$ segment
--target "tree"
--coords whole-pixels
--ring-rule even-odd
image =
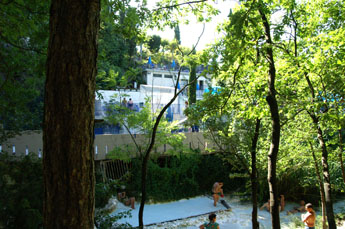
[[[188,88],[188,101],[189,105],[195,104],[196,102],[196,95],[197,83],[199,83],[195,80],[196,78],[196,67],[195,60],[191,60],[190,67],[190,69],[189,82],[193,82]],[[192,53],[195,54],[195,53],[196,52]]]
[[[215,62],[210,73],[213,76],[214,80],[221,81],[223,86],[218,91],[204,94],[204,98],[196,103],[196,106],[189,107],[186,112],[189,118],[197,122],[204,126],[207,138],[214,142],[216,146],[214,150],[220,154],[222,158],[240,170],[245,171],[250,178],[251,193],[253,206],[252,217],[252,228],[258,228],[259,224],[257,219],[259,178],[259,174],[258,170],[264,171],[263,163],[263,157],[257,157],[264,144],[259,145],[259,136],[263,135],[267,122],[261,122],[261,119],[267,114],[265,107],[265,101],[262,99],[264,91],[261,89],[252,90],[252,80],[257,76],[253,73],[257,65],[250,59],[246,60],[239,56],[234,63],[232,58],[229,59],[227,48],[219,48],[225,44],[237,46],[239,45],[232,42],[230,36],[226,36],[214,47],[210,48],[212,54],[209,59],[214,59],[213,56],[217,56],[222,58],[223,62],[218,65]],[[245,55],[249,56],[250,52]]]
[[[50,19],[50,35],[48,49],[45,95],[43,139],[44,151],[43,162],[44,184],[44,228],[94,228],[94,192],[95,188],[94,167],[94,152],[93,148],[94,136],[94,111],[97,46],[97,37],[99,29],[100,13],[100,2],[96,0],[80,1],[63,1],[57,0],[51,2]]]
[[[229,163],[237,169],[236,173],[228,176],[236,177],[239,171],[244,171],[250,178],[251,193],[253,206],[252,215],[252,228],[259,228],[259,223],[257,219],[258,201],[258,187],[259,181],[257,164],[262,165],[257,158],[258,150],[258,142],[260,134],[261,122],[261,118],[249,118],[250,114],[243,114],[250,109],[251,104],[246,104],[247,100],[242,103],[238,103],[240,97],[242,97],[241,90],[236,90],[237,86],[226,85],[227,86],[221,89],[221,94],[211,94],[204,96],[203,100],[198,101],[196,105],[188,108],[187,111],[188,117],[195,122],[203,125],[206,138],[213,142],[215,146],[212,150],[218,153],[221,158]],[[243,178],[243,173],[238,175]],[[232,94],[231,91],[237,91]]]
[[[0,131],[0,142],[3,142],[6,138],[11,137],[23,130],[37,130],[41,128],[43,113],[43,105],[44,65],[46,57],[46,53],[48,33],[48,19],[49,3],[46,1],[29,0],[27,1],[9,1],[0,3],[0,25],[1,29],[0,34]]]
[[[270,19],[271,15],[274,10],[274,5],[272,2],[260,1],[244,1],[241,6],[234,14],[230,13],[228,23],[224,25],[224,29],[229,35],[223,43],[226,49],[223,52],[224,63],[231,69],[230,63],[236,64],[236,66],[240,66],[242,62],[246,63],[250,61],[257,64],[253,69],[257,78],[249,78],[252,74],[245,72],[249,75],[246,77],[253,81],[251,90],[258,90],[259,93],[266,92],[254,102],[260,104],[263,102],[261,97],[266,97],[266,104],[268,104],[272,123],[271,131],[271,146],[268,155],[268,173],[267,178],[269,186],[270,202],[272,221],[272,228],[280,228],[278,193],[277,184],[276,167],[280,141],[280,118],[277,98],[276,79],[277,76],[273,46],[273,41],[271,35],[271,24]],[[223,80],[227,80],[226,73],[222,74]],[[267,81],[267,87],[262,83]]]
[[[138,43],[142,43],[144,38],[142,29],[145,22],[150,17],[146,12],[145,4],[140,5],[140,7],[135,7],[130,4],[131,0],[119,1],[111,1],[105,0],[101,10],[101,27],[99,35],[99,42],[97,66],[98,70],[96,81],[98,89],[109,90],[117,88],[124,88],[133,87],[134,82],[141,83],[142,71],[141,67],[142,63],[138,56],[136,47]]]
[[[23,228],[40,228],[42,224],[42,207],[43,203],[42,199],[43,195],[42,168],[42,161],[34,154],[25,155],[25,156],[12,155],[2,152],[0,155],[0,187],[1,185],[0,194],[0,205],[2,206],[0,210],[0,226],[8,229]]]
[[[175,100],[180,93],[193,82],[190,82],[184,86],[181,90],[178,90],[178,83],[180,79],[180,75],[184,61],[184,58],[189,56],[194,50],[194,49],[187,53],[187,56],[180,48],[181,57],[180,66],[178,71],[174,93],[173,97],[171,99],[162,109],[155,120],[154,124],[152,128],[152,132],[148,146],[144,151],[142,162],[142,175],[141,200],[139,212],[139,227],[142,228],[144,227],[143,219],[143,215],[147,192],[146,191],[147,167],[148,162],[150,157],[150,154],[155,144],[156,136],[159,124],[164,114],[168,108]],[[157,20],[155,25],[158,25],[158,28],[162,28],[166,25],[171,25],[175,24],[169,20],[171,13],[165,14],[164,10],[171,11],[171,9],[181,6],[179,4],[175,5],[170,5],[170,2],[164,2],[163,0],[161,6],[159,2],[159,5],[162,7],[153,11],[153,18],[158,15],[158,19],[162,17],[159,15],[163,15],[164,21],[162,24],[158,23],[159,19]],[[201,3],[197,7],[199,9],[200,13],[206,5],[205,3]],[[198,11],[192,12],[198,15]],[[200,39],[202,34],[201,34],[199,38]],[[182,5],[186,3],[181,3]]]
[[[186,84],[182,89],[178,91],[177,89],[177,85],[176,84],[174,94],[173,96],[169,102],[165,105],[159,113],[156,119],[152,128],[152,133],[150,137],[149,143],[143,154],[142,167],[142,182],[141,193],[142,191],[139,213],[139,226],[140,228],[144,228],[143,217],[144,208],[146,199],[146,185],[147,171],[147,167],[148,161],[150,157],[150,154],[155,144],[156,137],[159,124],[164,114],[168,108],[175,100],[178,96],[189,84]],[[179,82],[181,69],[180,67],[177,78],[177,82]]]
[[[280,138],[280,119],[278,105],[276,97],[275,81],[276,79],[276,71],[272,45],[273,43],[271,36],[270,24],[266,16],[268,7],[263,2],[259,2],[258,10],[260,14],[265,32],[264,33],[266,46],[265,48],[267,61],[269,64],[268,94],[266,97],[267,102],[270,108],[272,124],[272,129],[271,146],[268,155],[268,177],[267,177],[269,185],[270,201],[270,206],[272,221],[272,227],[280,229],[279,208],[278,195],[276,172],[276,168],[277,158],[279,150]]]
[[[326,2],[327,8],[320,8],[320,4],[309,3],[299,6],[292,5],[290,12],[291,23],[291,27],[294,34],[293,44],[294,50],[294,59],[293,64],[301,69],[300,72],[304,79],[303,88],[307,88],[307,93],[300,97],[307,99],[300,105],[307,113],[313,125],[322,153],[323,187],[324,192],[328,226],[331,228],[336,228],[332,203],[331,177],[328,158],[330,149],[327,145],[327,129],[331,129],[335,134],[339,129],[340,120],[337,108],[338,101],[343,97],[344,85],[338,81],[343,74],[339,72],[338,68],[340,61],[339,57],[343,55],[342,48],[338,49],[339,41],[337,36],[328,37],[324,37],[324,33],[330,35],[334,33],[338,34],[342,34],[343,30],[338,27],[338,20],[334,18],[334,9],[342,8],[345,6],[337,1]],[[331,118],[330,112],[336,113],[335,121]],[[311,12],[307,14],[301,13],[307,9]],[[341,141],[338,142],[341,149]],[[299,40],[304,40],[304,42],[299,42]],[[304,52],[307,47],[308,51]],[[304,24],[302,29],[301,24]],[[320,17],[322,11],[322,17]]]
[[[128,160],[132,157],[133,153],[141,158],[144,154],[144,150],[147,149],[149,143],[149,139],[152,134],[152,127],[156,121],[155,119],[161,111],[159,110],[152,112],[150,98],[147,98],[143,108],[139,111],[135,111],[123,106],[121,103],[114,101],[118,98],[114,97],[108,107],[108,111],[106,121],[111,124],[116,125],[120,125],[124,127],[130,136],[133,144],[133,147],[127,145],[122,147],[118,147],[111,151],[109,157],[117,159]],[[165,117],[162,117],[158,127],[158,131],[156,135],[156,141],[155,148],[165,144],[169,145],[173,148],[164,153],[168,155],[174,155],[178,154],[182,151],[184,135],[182,134],[171,134],[175,127],[176,129],[175,123],[171,123],[166,120]],[[142,138],[136,138],[134,134],[141,134]]]
[[[158,52],[160,48],[161,44],[161,37],[157,35],[152,35],[154,36],[149,37],[148,43],[148,47],[151,52]]]
[[[174,39],[179,43],[177,44],[181,45],[180,30],[179,25],[177,24],[174,29]]]

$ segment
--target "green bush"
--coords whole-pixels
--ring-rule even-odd
[[[43,198],[43,176],[42,160],[33,154],[23,157],[13,156],[2,152],[0,155],[0,228],[12,228],[33,229],[42,228]],[[112,181],[105,184],[103,183],[97,183],[95,187],[95,205],[97,209],[105,206],[112,195],[116,193],[116,187],[118,187],[118,181]],[[113,224],[118,218],[125,217],[122,215],[112,217],[104,215],[98,215],[97,218],[99,224],[106,225],[111,220]]]
[[[130,210],[129,211],[121,212],[116,215],[105,214],[100,212],[96,212],[95,219],[95,224],[98,229],[120,228],[123,229],[133,228],[130,224],[126,223],[122,224],[116,222],[119,220],[119,219],[128,217],[132,217]]]
[[[236,178],[230,179],[229,175],[232,171],[232,166],[223,160],[215,154],[207,155],[202,156],[202,159],[199,165],[197,181],[203,193],[211,194],[211,190],[213,185],[215,181],[220,181],[224,182],[223,189],[225,193],[236,190],[241,187],[244,187],[245,183],[243,179]]]
[[[30,155],[22,157],[18,157],[3,153],[0,156],[0,226],[7,228],[40,228],[42,224],[43,189],[42,168],[42,161],[34,155]]]
[[[102,208],[107,204],[109,199],[114,195],[116,194],[116,190],[118,186],[119,186],[117,181],[110,181],[107,183],[96,183],[95,188],[95,207],[98,208]]]
[[[231,169],[231,166],[223,161],[215,155],[185,154],[181,154],[179,157],[175,156],[165,157],[164,159],[156,160],[150,160],[148,163],[147,184],[146,186],[148,199],[155,202],[161,202],[170,201],[193,197],[204,194],[211,194],[211,188],[215,181],[222,181],[225,183],[224,188],[224,192],[235,189],[244,185],[243,180],[229,178],[229,173]],[[131,171],[132,175],[127,186],[130,190],[141,190],[141,159],[133,159],[132,164],[133,166]],[[139,194],[135,197],[139,199]]]

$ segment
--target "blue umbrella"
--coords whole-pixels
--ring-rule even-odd
[[[176,63],[175,65],[175,61],[173,60],[171,65],[171,69],[172,67],[174,70]]]
[[[178,82],[177,87],[177,89],[180,89],[180,84]]]
[[[196,90],[200,90],[200,87],[198,83],[196,85]]]
[[[153,64],[150,56],[148,60],[148,65],[152,67],[155,65]]]

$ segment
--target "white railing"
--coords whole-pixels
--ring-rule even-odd
[[[37,132],[32,133],[30,132],[26,132],[21,135],[11,139],[8,139],[7,142],[0,144],[0,153],[6,152],[18,156],[28,155],[30,153],[35,153],[40,159],[43,155],[43,150],[42,134]],[[133,147],[134,149],[134,144],[129,134],[118,134],[116,135],[96,135],[94,145],[95,160],[103,160],[107,158],[109,154],[113,149],[117,147],[128,148]],[[183,144],[192,149],[198,149],[204,153],[208,151],[207,149],[214,146],[204,138],[202,133],[198,132],[192,133],[184,133],[186,137]],[[164,144],[158,148],[156,153],[163,154],[168,150],[172,148],[168,144]],[[134,136],[138,142],[145,142],[146,139],[144,135],[136,134]],[[134,152],[131,156],[137,156]]]

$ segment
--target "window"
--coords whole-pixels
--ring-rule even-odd
[[[164,75],[164,78],[172,78],[172,75]]]
[[[199,85],[199,90],[204,90],[204,81],[200,80],[199,83],[200,87]]]
[[[162,74],[153,74],[153,77],[162,78]]]
[[[183,86],[188,84],[188,80],[184,79],[181,79],[181,85],[183,85]]]

